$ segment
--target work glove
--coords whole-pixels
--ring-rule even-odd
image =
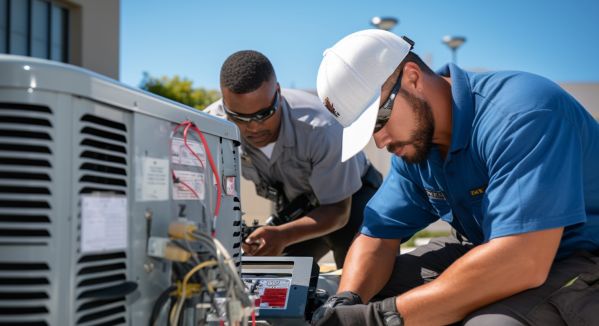
[[[396,307],[395,300],[395,296],[384,300],[368,304],[340,305],[329,310],[327,314],[315,322],[313,318],[312,324],[318,326],[348,326],[352,325],[361,326],[403,326],[403,320]]]
[[[317,325],[320,320],[327,320],[333,312],[335,307],[340,306],[362,304],[362,301],[359,295],[353,292],[349,291],[345,291],[329,297],[322,306],[321,306],[313,313],[311,321],[311,325]],[[321,326],[325,324],[320,323]]]
[[[384,322],[383,325],[388,326],[403,326],[403,319],[398,310],[397,309],[396,301],[396,297],[391,297],[386,299],[372,303],[376,310],[382,317]]]

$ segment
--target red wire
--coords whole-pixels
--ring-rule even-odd
[[[169,150],[171,159],[172,157],[172,144],[174,136],[179,128],[183,126],[187,126],[185,130],[187,130],[191,122],[187,121],[183,121],[185,122],[181,123],[174,128],[169,144]],[[199,196],[195,190],[185,182],[181,180],[178,179],[174,170],[171,170],[173,179],[184,186],[185,187],[192,192],[193,195],[197,198],[199,198]],[[190,150],[192,149],[188,147]]]
[[[220,210],[222,191],[221,182],[210,150],[207,144],[207,142],[202,132],[197,127],[197,126],[190,121],[184,121],[174,128],[170,143],[171,143],[170,149],[172,158],[172,140],[176,132],[181,126],[185,126],[183,133],[184,139],[184,143],[186,147],[198,161],[203,169],[204,167],[202,161],[192,148],[188,145],[187,140],[188,130],[191,128],[200,137],[216,182],[217,191],[216,206],[215,204],[212,237],[216,236],[215,226],[217,217],[218,217]],[[188,185],[180,180],[178,181],[191,191],[198,198],[199,198],[198,194]],[[177,180],[174,170],[173,171],[173,177]]]
[[[172,171],[173,177],[179,183],[186,187],[187,189],[191,191],[196,198],[199,198],[199,196],[195,190],[185,182],[177,178],[175,174],[174,170]]]
[[[184,130],[184,144],[186,147],[198,161],[200,165],[203,169],[205,168],[202,161],[198,155],[193,150],[188,144],[187,141],[187,133],[189,129],[193,124],[189,122]]]
[[[191,124],[191,128],[198,134],[201,139],[203,145],[210,165],[216,182],[217,192],[216,205],[214,213],[213,229],[211,233],[212,237],[216,237],[216,220],[219,214],[221,202],[222,190],[220,179],[218,173],[216,173],[217,170],[211,152],[207,146],[206,140],[202,132],[198,129],[196,125]]]
[[[219,215],[219,212],[222,192],[220,179],[219,175],[216,173],[217,169],[210,151],[209,151],[206,140],[202,132],[194,125],[192,125],[192,130],[194,130],[200,137],[204,146],[213,174],[216,180],[217,186],[217,199],[215,211],[215,217]]]
[[[251,315],[252,325],[255,326],[256,324],[256,314],[255,309],[253,309]]]

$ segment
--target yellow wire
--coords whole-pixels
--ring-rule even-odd
[[[183,282],[182,289],[182,293],[185,293],[185,290],[187,286],[187,284],[189,280],[195,273],[204,268],[213,266],[217,265],[217,261],[215,260],[208,260],[197,265],[190,270],[185,276]]]
[[[192,268],[184,277],[182,286],[181,291],[181,297],[177,301],[171,310],[171,315],[170,313],[171,320],[171,324],[177,325],[181,308],[185,299],[186,294],[186,290],[187,284],[189,280],[195,273],[204,268],[214,266],[218,264],[216,260],[208,260],[197,265]],[[209,285],[208,288],[211,292],[213,291]]]

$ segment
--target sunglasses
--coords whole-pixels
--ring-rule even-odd
[[[403,73],[403,69],[399,75],[395,84],[389,96],[383,105],[379,108],[376,121],[375,126],[373,133],[376,133],[382,129],[386,124],[390,118],[392,111],[394,101],[401,87],[401,80]]]
[[[262,122],[270,118],[275,113],[279,106],[280,98],[280,92],[277,90],[270,106],[266,108],[260,110],[252,114],[242,114],[234,112],[230,110],[225,106],[223,101],[223,107],[228,117],[235,121],[243,123],[250,123],[251,121]]]

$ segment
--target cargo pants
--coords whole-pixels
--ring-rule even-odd
[[[579,252],[565,259],[554,262],[546,281],[542,286],[519,293],[474,311],[461,322],[455,324],[468,326],[481,325],[487,326],[502,325],[529,325],[558,326],[599,325],[599,253]],[[428,244],[409,253],[398,255],[390,279],[381,292],[375,297],[374,301],[400,294],[433,280],[456,260],[471,249],[473,245],[453,237],[435,238]]]

